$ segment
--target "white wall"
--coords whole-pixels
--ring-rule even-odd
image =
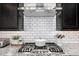
[[[56,13],[54,9],[53,15],[54,13],[54,17],[33,17],[35,16],[29,17],[25,17],[27,13],[28,16],[27,12],[26,14],[26,9],[24,12],[25,12],[24,21],[24,30],[27,34],[26,35],[27,37],[25,38],[31,39],[34,41],[36,39],[43,39],[48,40],[53,39],[53,33],[51,32],[56,31],[56,17],[55,14],[56,16],[55,12]],[[55,4],[45,4],[45,6],[49,7],[47,6],[52,7],[50,6],[54,7],[57,5]],[[42,11],[40,15],[47,13],[46,12],[45,10],[42,14]],[[27,7],[29,5],[30,4],[25,4],[23,5]],[[31,3],[30,7],[31,5],[34,6],[34,4],[32,5]],[[32,14],[35,15],[35,13]],[[24,39],[26,40],[28,39]],[[48,14],[49,14],[49,13],[48,12]]]
[[[26,35],[27,37],[25,38],[32,39],[41,39],[39,38],[44,39],[52,39],[53,37],[53,33],[51,32],[56,31],[56,17],[24,17],[25,21],[24,19],[24,30],[27,34]]]

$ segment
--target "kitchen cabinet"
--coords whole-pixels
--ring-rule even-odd
[[[65,29],[75,29],[77,26],[77,17],[76,19],[77,15],[76,13],[77,11],[77,6],[76,8],[77,4],[75,3],[66,3],[62,4],[62,9],[63,7],[62,14],[62,28]]]
[[[18,13],[20,12],[16,9],[20,6],[19,5],[18,3],[0,3],[0,31],[17,31],[21,29],[19,28],[21,23],[18,21],[20,21]]]
[[[78,21],[77,19],[78,25],[77,25],[79,29],[79,2],[77,5],[77,17]]]
[[[57,16],[56,20],[57,18],[57,23],[56,24],[58,25],[57,28],[59,27],[58,31],[59,30],[65,31],[63,30],[68,31],[69,30],[70,31],[75,30],[79,30],[79,3],[61,3],[62,11],[61,9],[61,14]],[[59,26],[60,25],[62,26]]]

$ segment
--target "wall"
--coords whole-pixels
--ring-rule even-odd
[[[25,24],[25,28],[28,28],[24,30],[26,31],[0,31],[0,38],[10,38],[10,39],[15,35],[21,35],[23,40],[26,42],[33,42],[37,39],[41,39],[39,38],[47,40],[47,42],[54,42],[67,43],[79,43],[79,31],[56,31],[56,17],[54,17],[52,21],[51,17],[41,17],[41,20],[39,17],[33,18],[35,17],[31,17],[31,19],[28,17],[25,17],[26,20],[23,21],[26,21],[24,22]],[[62,39],[56,39],[55,35],[57,34],[62,34],[66,36]],[[29,29],[28,25],[31,26]],[[31,20],[28,20],[26,19],[30,19]],[[27,21],[29,22],[27,23],[26,24]]]
[[[53,33],[51,32],[56,30],[56,17],[25,17],[24,20],[25,18],[24,22],[25,26],[24,24],[24,31],[28,33],[29,34],[25,34],[29,37],[26,37],[30,39],[35,39],[33,40],[38,39],[49,39],[53,38],[52,34]]]
[[[56,31],[56,15],[55,17],[56,13],[56,10],[55,9],[51,12],[50,12],[46,10],[42,11],[38,11],[38,13],[35,9],[35,11],[31,10],[31,12],[29,9],[27,13],[27,10],[24,10],[24,15],[25,13],[24,20],[24,31],[28,33],[26,35],[27,37],[26,38],[34,40],[32,41],[39,39],[43,39],[48,40],[53,39],[53,36],[52,31]],[[56,5],[57,4],[44,4],[46,8],[49,7],[50,7],[54,8]],[[25,7],[30,7],[28,6],[36,8],[35,5],[36,4],[29,4],[31,5],[27,4],[24,4]],[[29,13],[28,14],[28,12],[29,12]],[[49,17],[49,15],[50,15],[50,16]]]

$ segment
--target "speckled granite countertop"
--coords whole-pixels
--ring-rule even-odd
[[[62,48],[65,54],[58,53],[54,53],[47,55],[50,56],[79,56],[79,43],[66,43],[62,45]],[[21,46],[6,46],[8,47],[0,48],[0,56],[36,56],[31,53],[18,53],[18,51]]]

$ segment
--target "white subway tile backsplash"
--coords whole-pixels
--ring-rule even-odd
[[[56,18],[55,17],[24,17],[24,31],[29,33],[28,34],[26,34],[28,37],[31,38],[31,37],[33,38],[47,38],[50,39],[50,38],[53,38],[53,34],[51,34],[51,32],[56,30]],[[30,35],[31,37],[28,36]],[[33,37],[32,37],[33,36]]]

